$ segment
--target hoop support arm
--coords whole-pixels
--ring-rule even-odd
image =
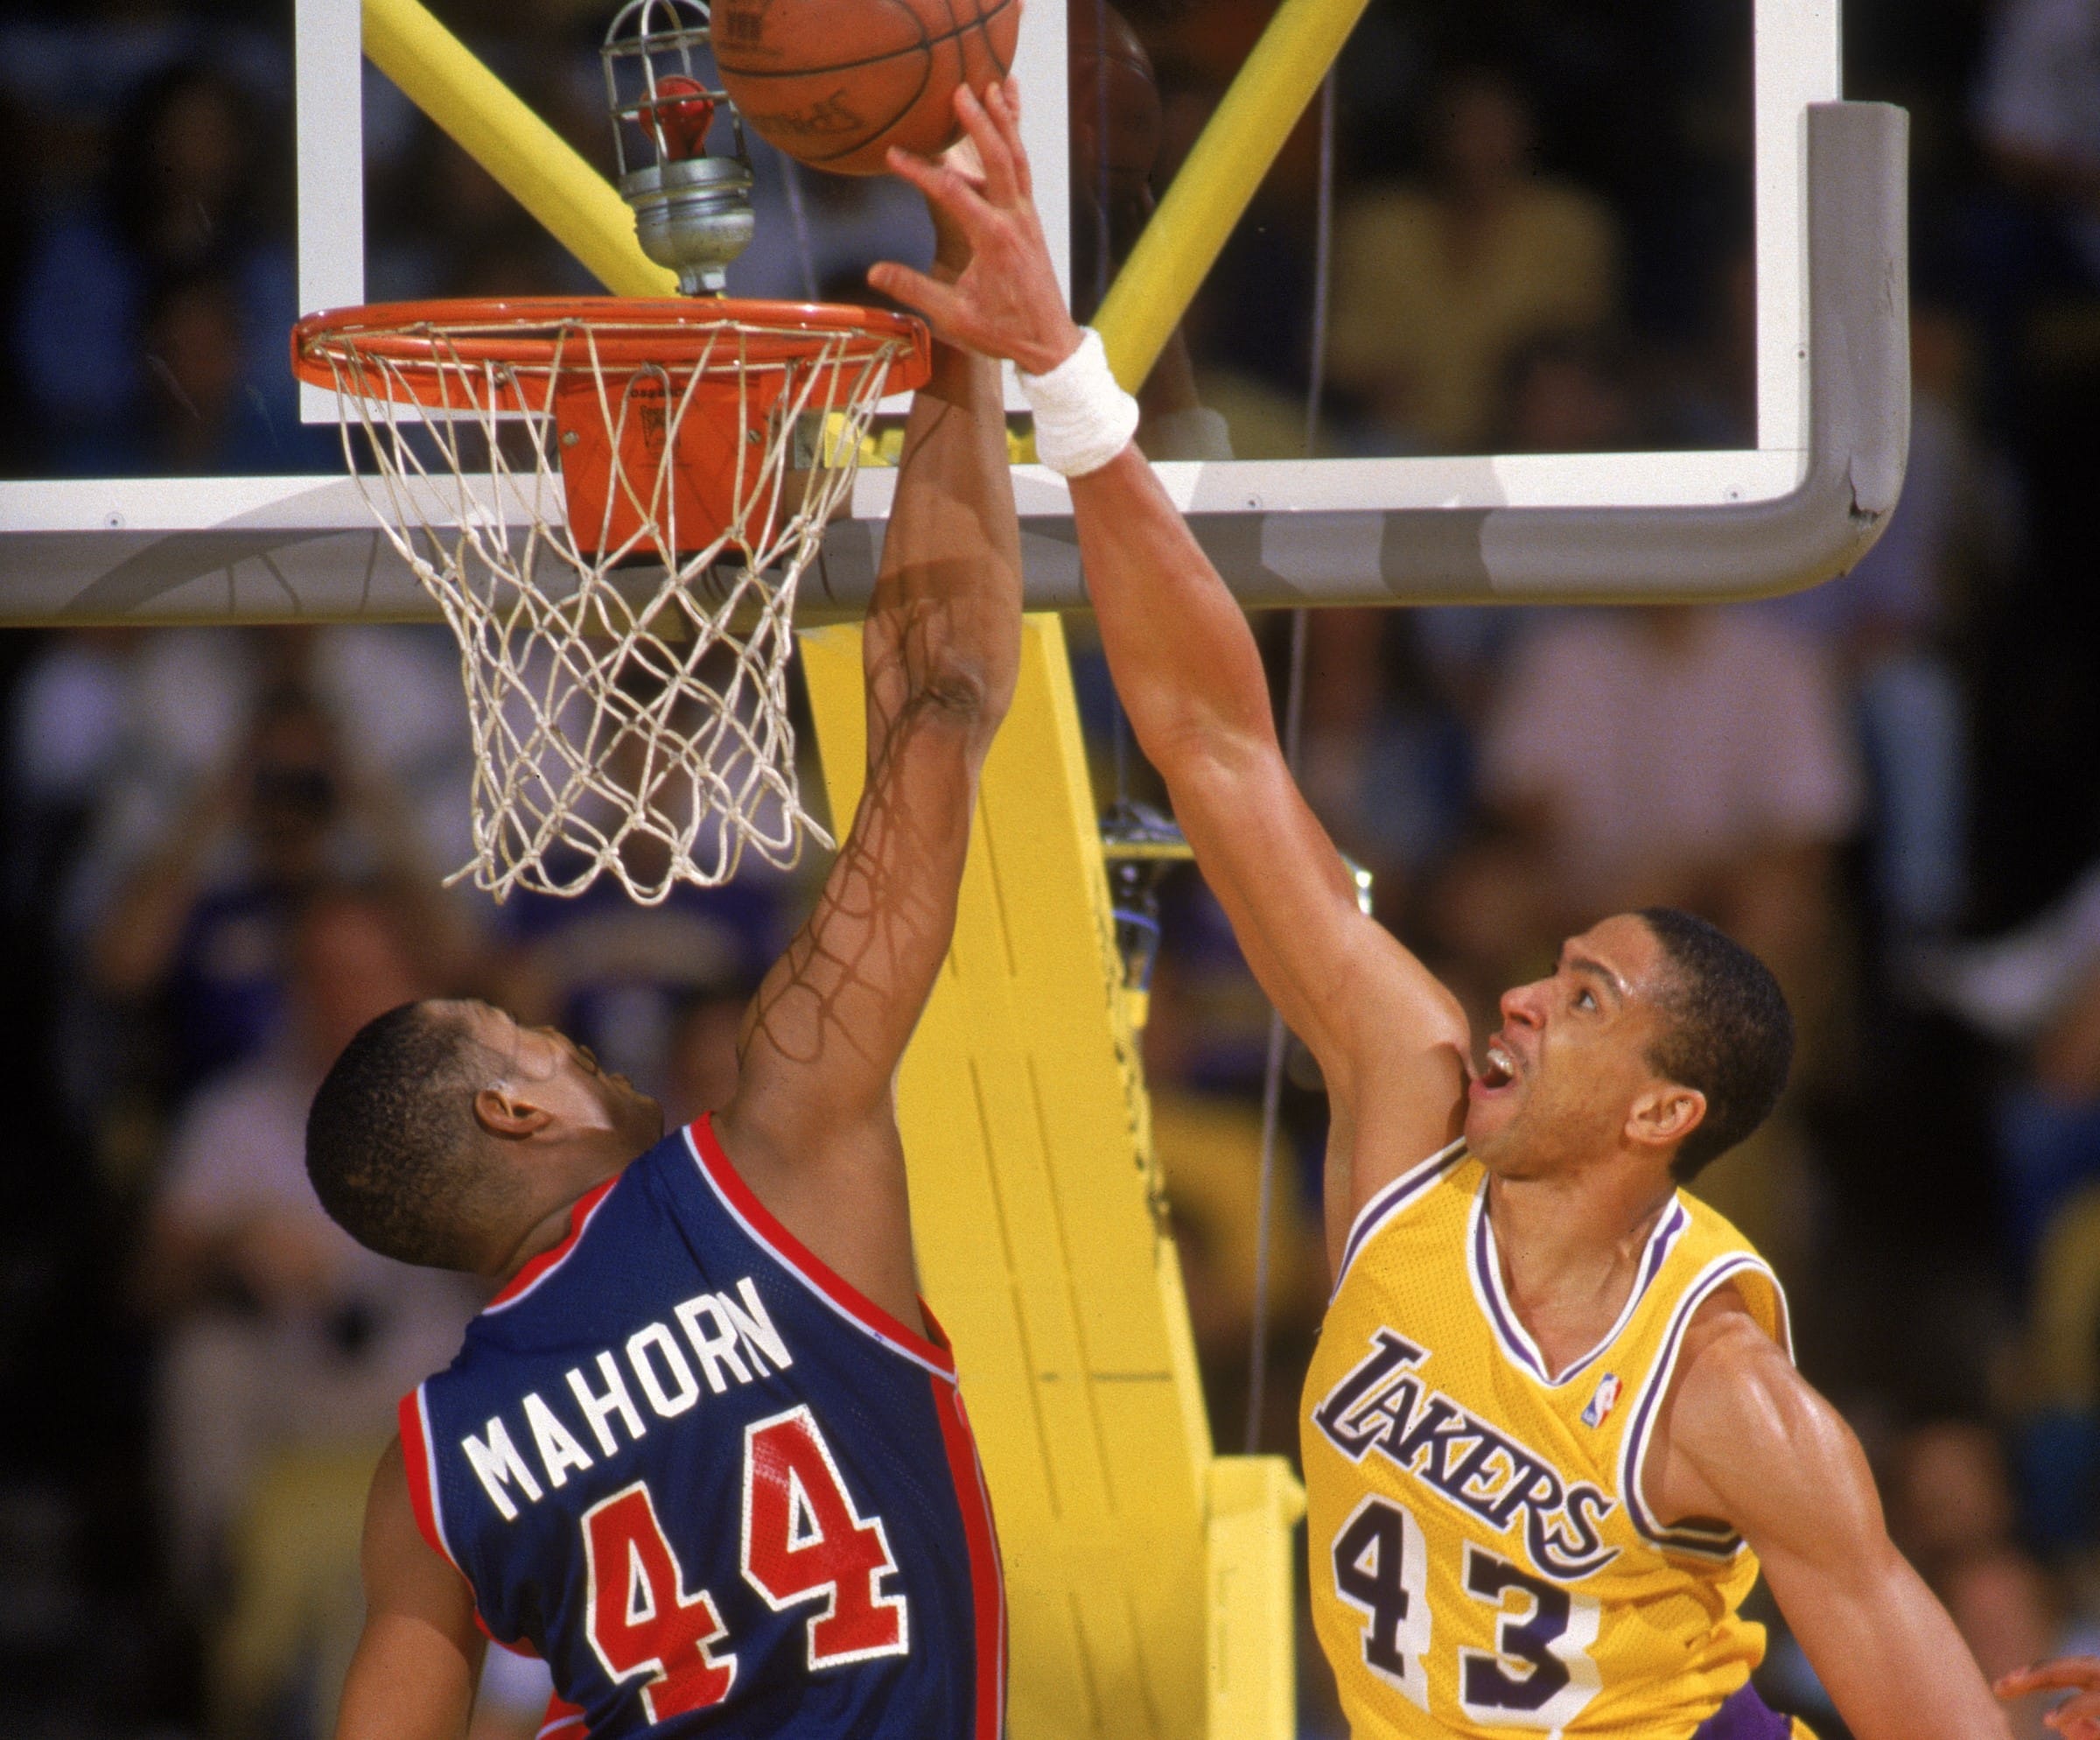
[[[1849,572],[1877,542],[1900,494],[1908,457],[1911,397],[1908,232],[1908,114],[1882,103],[1829,102],[1808,108],[1810,443],[1796,489],[1775,499],[1690,509],[1501,509],[1464,512],[1205,517],[1198,533],[1238,576],[1235,592],[1249,607],[1410,602],[1647,603],[1742,600],[1796,592]],[[1377,522],[1375,565],[1362,559],[1371,547],[1364,522]]]
[[[1393,512],[1204,513],[1200,475],[1194,483],[1190,524],[1239,600],[1248,608],[1410,604],[1723,602],[1786,594],[1848,572],[1878,539],[1900,495],[1908,454],[1911,389],[1908,253],[1908,114],[1889,104],[1840,102],[1808,106],[1810,440],[1796,487],[1774,499],[1684,508],[1423,509]],[[1029,475],[1021,492],[1032,610],[1087,607],[1074,532],[1047,516],[1063,482],[1046,472]],[[826,562],[834,588],[848,578],[858,526],[835,528]],[[1260,465],[1227,467],[1239,496],[1258,492]],[[834,601],[858,608],[851,593],[838,588]],[[805,616],[822,607],[819,597],[806,594]]]

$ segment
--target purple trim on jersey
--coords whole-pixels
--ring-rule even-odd
[[[951,1385],[956,1380],[952,1353],[910,1329],[843,1280],[815,1256],[760,1203],[724,1154],[712,1131],[710,1119],[704,1116],[686,1128],[683,1137],[701,1174],[721,1204],[743,1230],[809,1292],[859,1330]]]
[[[1330,1299],[1337,1294],[1362,1246],[1390,1219],[1432,1182],[1466,1156],[1463,1140],[1453,1143],[1382,1189],[1360,1210],[1347,1238]]]
[[[601,1204],[620,1180],[618,1175],[580,1196],[571,1209],[570,1231],[558,1244],[528,1260],[483,1309],[486,1315],[501,1311],[527,1297],[561,1266],[581,1239]]]
[[[1716,1711],[1696,1729],[1690,1740],[1791,1740],[1794,1727],[1790,1719],[1770,1709],[1753,1687],[1746,1683],[1725,1701]]]
[[[1788,1321],[1783,1294],[1768,1267],[1754,1254],[1740,1252],[1718,1258],[1701,1271],[1680,1298],[1656,1360],[1639,1398],[1620,1449],[1619,1478],[1620,1495],[1637,1532],[1650,1541],[1673,1551],[1711,1559],[1729,1560],[1742,1549],[1743,1541],[1732,1528],[1690,1524],[1661,1525],[1646,1511],[1641,1488],[1648,1432],[1670,1386],[1686,1330],[1698,1308],[1732,1276],[1752,1270],[1766,1277],[1779,1299],[1782,1336]]]
[[[1626,1329],[1675,1245],[1691,1223],[1682,1200],[1674,1201],[1651,1233],[1634,1287],[1618,1318],[1600,1341],[1586,1355],[1555,1377],[1549,1372],[1544,1357],[1522,1324],[1504,1290],[1487,1208],[1488,1180],[1483,1178],[1472,1210],[1471,1266],[1475,1294],[1506,1355],[1546,1387],[1560,1389],[1597,1362]]]

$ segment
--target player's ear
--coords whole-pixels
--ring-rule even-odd
[[[1672,1083],[1657,1082],[1637,1097],[1628,1112],[1625,1131],[1627,1138],[1638,1145],[1658,1147],[1673,1147],[1692,1133],[1704,1119],[1707,1107],[1706,1097],[1699,1091]]]
[[[479,1089],[472,1100],[476,1122],[486,1133],[502,1140],[523,1140],[542,1133],[553,1122],[553,1114],[508,1083],[500,1083]]]

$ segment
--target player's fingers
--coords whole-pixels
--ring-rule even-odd
[[[985,173],[984,194],[990,204],[1001,207],[1013,204],[1018,197],[1018,186],[1008,144],[977,95],[964,85],[957,88],[954,106],[968,137],[975,145]]]
[[[984,186],[984,169],[975,142],[966,135],[946,150],[940,160],[942,166],[956,173],[979,191]]]
[[[989,87],[986,95],[986,105],[995,127],[1005,143],[1011,158],[1017,195],[1032,204],[1032,172],[1020,128],[1018,82],[1011,77]]]
[[[2004,1674],[1995,1682],[1993,1690],[2002,1699],[2020,1698],[2038,1691],[2058,1689],[2089,1690],[2100,1689],[2100,1657],[2070,1657],[2031,1666]]]
[[[912,269],[895,263],[883,262],[872,266],[865,276],[872,287],[925,317],[937,329],[945,329],[960,302],[953,288]]]
[[[983,194],[969,178],[945,165],[916,156],[893,145],[887,153],[886,161],[891,172],[912,185],[962,229],[974,242],[990,212]]]

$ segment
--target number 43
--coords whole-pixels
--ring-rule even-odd
[[[741,1566],[746,1581],[776,1613],[812,1601],[822,1603],[807,1620],[808,1665],[812,1670],[908,1652],[908,1612],[904,1596],[881,1594],[882,1579],[896,1569],[880,1518],[862,1519],[846,1492],[832,1455],[808,1407],[802,1407],[746,1428]],[[737,1656],[718,1647],[728,1635],[708,1590],[688,1591],[682,1567],[660,1524],[648,1485],[639,1481],[593,1505],[582,1519],[586,1568],[587,1634],[605,1672],[616,1682],[647,1674],[641,1694],[650,1724],[722,1702],[735,1681]]]
[[[1482,1724],[1552,1730],[1570,1723],[1601,1687],[1598,1665],[1586,1652],[1598,1637],[1599,1605],[1466,1542],[1462,1581],[1468,1596],[1499,1611],[1495,1650],[1460,1649],[1459,1699],[1466,1717]],[[1366,1666],[1425,1711],[1429,1706],[1424,1658],[1431,1645],[1432,1610],[1427,1595],[1428,1562],[1419,1526],[1407,1510],[1375,1495],[1362,1501],[1333,1540],[1332,1561],[1336,1593],[1366,1616],[1362,1646]]]

